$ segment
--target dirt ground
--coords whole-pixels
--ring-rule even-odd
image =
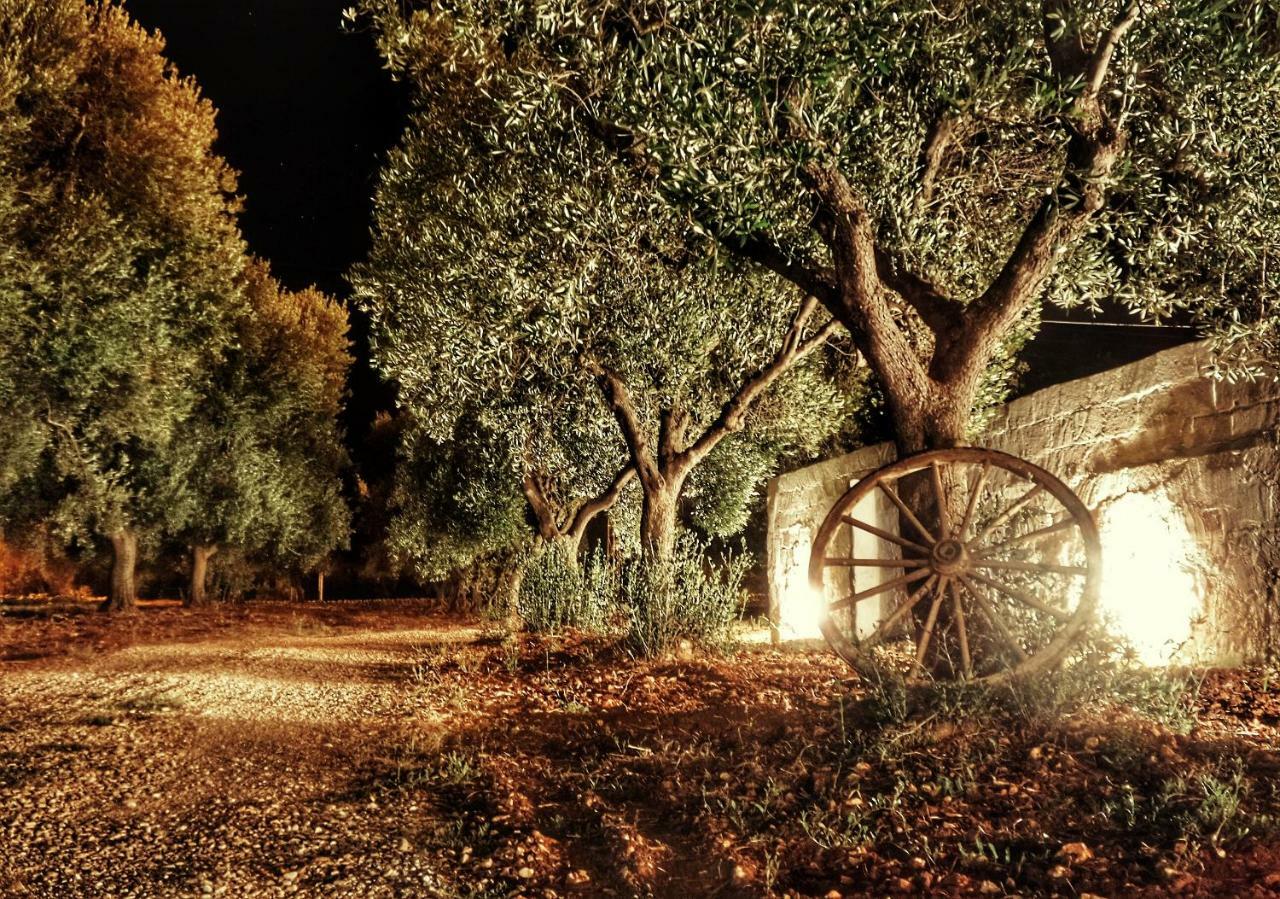
[[[512,636],[490,623],[446,617],[405,602],[257,605],[194,614],[162,603],[119,621],[76,607],[8,609],[0,623],[0,893],[15,897],[318,896],[590,896],[1137,895],[1280,896],[1277,677],[1262,668],[1198,676],[1190,729],[1113,707],[1034,724],[1016,714],[951,707],[903,717],[826,652],[749,649],[728,656],[638,661],[602,638]]]

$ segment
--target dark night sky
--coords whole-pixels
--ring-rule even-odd
[[[349,294],[343,275],[367,251],[370,198],[379,161],[399,135],[404,109],[402,95],[384,72],[369,34],[344,34],[339,23],[348,0],[124,0],[129,13],[144,26],[165,35],[168,55],[183,75],[194,76],[218,111],[219,151],[241,173],[240,190],[246,201],[241,226],[253,253],[269,260],[276,276],[295,290],[313,284],[342,298]],[[347,424],[357,441],[375,409],[390,405],[390,393],[379,385],[363,360],[363,323],[353,314],[353,335],[360,360],[352,376],[353,395]]]
[[[168,40],[168,55],[184,75],[193,75],[219,111],[220,151],[241,174],[240,188],[247,201],[241,225],[253,252],[269,260],[281,281],[294,289],[314,284],[342,298],[349,292],[343,274],[366,253],[371,193],[379,161],[398,136],[405,107],[403,96],[382,69],[370,35],[343,33],[340,14],[350,0],[125,0],[127,9],[145,27],[159,30]],[[1079,325],[1046,325],[1025,352],[1030,368],[1021,392],[1109,368],[1187,340],[1187,331]],[[357,445],[374,410],[390,406],[390,392],[379,384],[364,362],[363,323],[353,314],[353,332],[359,361],[353,375],[348,427]],[[1127,319],[1116,309],[1105,317],[1115,323]],[[1054,309],[1046,317],[1065,318]]]

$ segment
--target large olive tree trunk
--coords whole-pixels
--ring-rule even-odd
[[[207,606],[209,602],[206,587],[208,563],[218,550],[217,546],[196,544],[191,547],[191,567],[189,591],[186,602],[187,607],[198,608]]]
[[[102,610],[119,613],[135,612],[137,608],[137,598],[135,578],[137,555],[137,535],[127,528],[122,528],[111,535],[113,558],[109,595],[102,605]]]
[[[684,480],[680,478],[673,483],[665,479],[654,485],[645,485],[642,501],[641,526],[642,550],[648,558],[663,561],[670,559],[674,552],[678,527],[678,506]]]

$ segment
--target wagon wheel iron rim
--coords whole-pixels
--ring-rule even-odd
[[[942,644],[941,621],[957,654],[951,665],[955,677],[991,685],[1042,672],[1058,664],[1081,636],[1096,609],[1101,577],[1101,549],[1095,519],[1072,490],[1043,468],[1004,452],[974,447],[928,451],[893,462],[857,481],[831,509],[814,540],[809,569],[809,587],[823,598],[822,633],[837,654],[859,671],[880,670],[870,653],[909,622],[913,655],[906,676],[909,681],[929,680],[928,653]],[[865,601],[895,595],[900,600],[861,638],[849,611]],[[898,516],[899,528],[883,527],[854,513],[859,504],[876,493]],[[916,496],[932,493],[934,516],[925,515],[897,490],[903,478],[918,474]],[[850,589],[827,602],[828,575],[835,570],[848,573]],[[865,556],[855,553],[855,532],[876,540],[877,551]],[[1046,544],[1074,554],[1068,561],[1045,559]],[[837,536],[843,531],[850,535],[848,554],[837,550]],[[1047,595],[1039,595],[1024,582],[1033,579],[1033,585],[1048,583]],[[1032,626],[1039,639],[1033,639],[1023,625]]]

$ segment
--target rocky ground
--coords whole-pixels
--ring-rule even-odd
[[[896,893],[967,895],[1280,895],[1277,680],[1265,669],[1160,678],[1112,674],[1084,683],[1061,679],[1042,692],[993,697],[947,690],[921,699],[859,684],[829,653],[744,650],[730,656],[639,662],[603,639],[514,637],[487,623],[438,616],[411,602],[256,605],[198,614],[161,606],[115,623],[83,609],[0,617],[0,893],[17,897],[287,896],[854,896]]]

